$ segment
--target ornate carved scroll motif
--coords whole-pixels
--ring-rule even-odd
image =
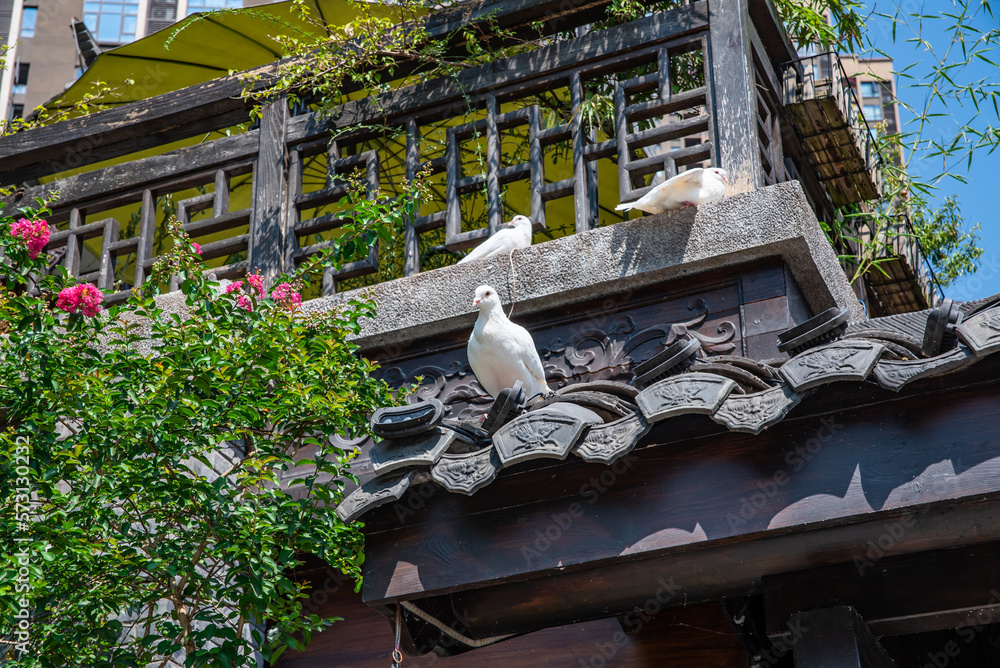
[[[475,452],[463,454],[444,454],[431,470],[431,476],[436,482],[450,491],[471,495],[492,482],[496,477],[502,465],[498,452],[491,446]]]
[[[778,386],[765,391],[744,395],[731,394],[711,417],[716,421],[735,431],[758,434],[767,427],[779,421],[799,402],[801,397],[784,386]]]
[[[632,450],[638,442],[649,430],[651,426],[638,413],[603,425],[592,427],[581,442],[574,447],[572,451],[587,462],[608,464],[612,463]]]
[[[646,419],[652,424],[672,416],[687,413],[713,413],[736,386],[735,381],[711,373],[685,373],[685,374],[657,382],[640,392],[636,400]]]
[[[883,352],[884,346],[874,342],[859,340],[838,342],[804,352],[794,357],[780,368],[780,373],[797,393],[818,385],[844,380],[862,381],[867,377]]]
[[[430,466],[439,459],[455,439],[456,435],[453,430],[436,427],[432,431],[409,437],[382,441],[374,445],[369,452],[375,474],[380,475],[408,466]]]
[[[979,356],[990,354],[1000,349],[1000,307],[992,307],[964,321],[955,328],[959,337]]]
[[[411,470],[403,473],[392,473],[379,477],[374,478],[357,489],[345,498],[336,509],[337,515],[346,523],[350,523],[368,511],[391,501],[400,499],[412,483],[417,472]]]
[[[579,440],[585,425],[581,419],[564,415],[548,409],[540,409],[517,418],[503,427],[494,435],[493,440],[503,465],[508,466],[523,461],[539,458],[549,458],[564,459],[573,445]]]
[[[892,360],[881,360],[876,364],[873,375],[881,387],[897,391],[907,384],[917,379],[935,376],[953,371],[976,361],[975,355],[968,347],[961,346],[935,358],[900,361]]]
[[[735,350],[735,325],[727,320],[718,325],[718,334],[713,336],[695,329],[705,322],[709,313],[709,306],[705,300],[699,298],[687,308],[700,312],[692,319],[684,322],[651,327],[637,331],[634,320],[628,315],[616,315],[605,329],[583,329],[567,341],[557,337],[538,349],[550,381],[574,378],[584,381],[607,380],[631,380],[630,367],[672,344],[680,337],[689,336],[698,339],[707,353],[726,354]]]

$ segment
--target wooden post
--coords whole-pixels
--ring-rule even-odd
[[[287,203],[287,159],[286,132],[288,115],[287,100],[283,97],[262,108],[259,135],[259,151],[254,176],[254,201],[249,240],[249,266],[251,271],[258,269],[264,274],[266,284],[270,284],[276,276],[290,268],[284,266],[286,235],[283,208]]]
[[[405,228],[404,249],[404,276],[410,276],[420,272],[419,243],[419,237],[414,226],[415,220],[420,217],[419,207],[412,217],[407,219]],[[406,139],[406,177],[408,184],[413,181],[419,168],[420,156],[420,129],[415,119],[409,119],[405,127]]]
[[[709,52],[714,135],[716,143],[716,165],[729,171],[729,192],[746,192],[762,185],[763,180],[756,125],[755,81],[753,68],[751,36],[749,32],[748,0],[710,0]]]
[[[788,641],[792,646],[796,668],[895,668],[895,664],[855,610],[847,605],[794,614],[788,624],[790,633]]]

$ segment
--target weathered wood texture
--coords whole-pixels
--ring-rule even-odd
[[[570,614],[600,616],[624,609],[656,587],[655,573],[672,575],[691,600],[747,591],[757,586],[764,575],[851,560],[884,532],[884,524],[915,516],[915,526],[885,553],[897,555],[1000,538],[997,472],[1000,461],[1000,430],[992,417],[1000,412],[1000,385],[995,380],[1000,361],[987,360],[959,375],[966,387],[954,387],[947,377],[919,382],[895,396],[868,384],[846,383],[826,389],[800,404],[787,419],[758,436],[719,432],[698,415],[659,423],[645,440],[658,445],[639,449],[610,469],[574,461],[504,472],[488,489],[469,499],[438,492],[411,508],[407,500],[374,512],[368,521],[365,601],[373,603],[452,592],[457,611],[484,624],[475,631],[490,635]]]
[[[285,261],[286,236],[284,208],[287,202],[287,168],[286,131],[288,115],[288,108],[286,99],[282,98],[262,108],[259,137],[260,142],[255,170],[254,189],[254,205],[249,250],[255,268],[260,268],[268,282],[287,269]]]
[[[404,658],[403,666],[445,665],[449,668],[475,668],[500,665],[572,668],[658,668],[669,665],[709,668],[738,668],[748,666],[747,658],[737,637],[729,627],[718,604],[711,603],[675,610],[661,611],[651,603],[649,609],[657,615],[637,610],[619,620],[613,617],[584,623],[558,627],[514,638],[461,655],[443,659],[434,655]],[[364,605],[351,584],[334,571],[318,571],[304,574],[300,579],[315,583],[304,608],[307,613],[342,616],[345,620],[318,634],[305,651],[286,654],[276,668],[383,668],[391,662],[390,654],[394,641],[390,624],[383,616]]]
[[[748,0],[711,0],[710,8],[709,53],[713,75],[712,107],[715,135],[718,146],[716,165],[727,170],[732,187],[738,191],[748,191],[762,185],[763,176],[760,161],[756,114],[757,107],[755,94],[756,84],[765,85],[765,81],[755,82],[751,38],[749,32]]]

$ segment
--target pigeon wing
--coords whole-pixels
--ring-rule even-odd
[[[515,330],[515,335],[518,354],[518,360],[523,366],[525,372],[534,382],[534,387],[526,387],[526,394],[533,394],[539,391],[545,391],[548,387],[546,382],[544,369],[530,334],[525,328],[512,324]]]
[[[512,248],[513,236],[513,230],[499,230],[485,241],[467,254],[459,263],[485,258],[503,252],[509,252]]]

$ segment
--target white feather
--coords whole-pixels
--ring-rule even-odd
[[[687,205],[699,205],[719,199],[726,194],[726,170],[715,168],[704,169],[694,168],[681,173],[662,183],[634,202],[617,205],[616,210],[623,211],[638,209],[648,213],[655,214],[670,210],[679,209]]]
[[[525,216],[518,215],[511,221],[510,226],[498,230],[484,242],[475,248],[458,262],[462,263],[485,258],[501,254],[507,254],[516,249],[529,247],[532,242],[532,221]]]
[[[512,387],[517,380],[521,380],[527,397],[541,393],[546,395],[552,392],[545,383],[544,369],[530,333],[522,327],[511,322],[504,313],[498,295],[492,287],[485,285],[477,287],[474,306],[479,308],[479,315],[469,340],[467,351],[470,365],[481,385],[494,398],[505,388]]]

